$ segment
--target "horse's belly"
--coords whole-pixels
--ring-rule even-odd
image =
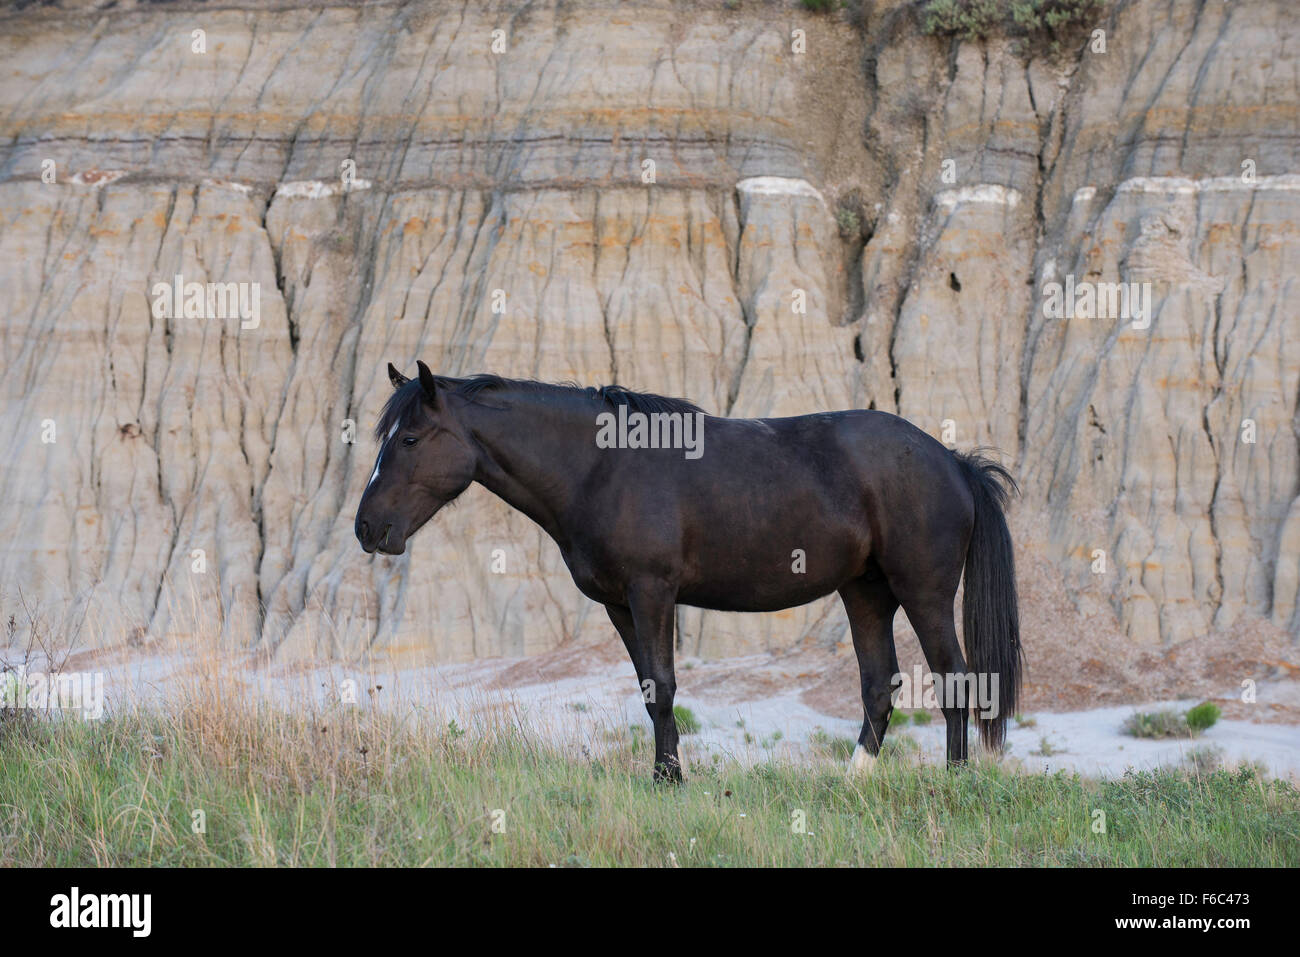
[[[795,546],[776,549],[772,546],[728,555],[707,554],[690,563],[690,572],[680,584],[678,601],[683,604],[724,611],[774,611],[802,605],[834,592],[850,580],[862,574],[868,558],[862,543],[844,542],[833,546],[824,541],[806,548]]]
[[[735,612],[772,612],[803,605],[834,592],[848,579],[844,578],[834,581],[813,581],[777,587],[769,583],[743,582],[687,586],[679,591],[677,603],[712,610]]]

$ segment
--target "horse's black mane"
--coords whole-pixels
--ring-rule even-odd
[[[531,380],[509,379],[490,374],[478,374],[462,379],[436,377],[437,386],[448,390],[452,394],[472,400],[482,393],[508,389],[538,393],[555,393],[562,396],[582,397],[613,407],[626,405],[631,412],[652,413],[695,413],[704,411],[686,400],[630,390],[618,385],[583,387],[573,383],[554,384]],[[403,426],[408,422],[422,401],[423,391],[418,378],[413,378],[394,391],[385,404],[375,429],[376,437],[383,440],[395,426]]]

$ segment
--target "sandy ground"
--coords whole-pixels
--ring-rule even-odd
[[[566,647],[544,655],[425,666],[252,667],[236,662],[236,673],[250,694],[277,704],[335,703],[348,694],[361,705],[400,709],[469,727],[479,718],[508,715],[541,736],[580,750],[598,751],[629,725],[650,729],[632,671],[620,642]],[[1026,710],[1009,727],[1007,759],[1029,772],[1072,770],[1091,776],[1115,776],[1127,770],[1184,764],[1194,749],[1212,749],[1222,766],[1259,762],[1273,775],[1300,781],[1300,725],[1293,717],[1300,709],[1300,682],[1285,676],[1258,682],[1254,704],[1240,702],[1237,689],[1226,682],[1220,694],[1064,711]],[[857,738],[861,712],[856,700],[856,666],[851,652],[808,649],[777,655],[756,655],[713,662],[686,659],[678,662],[678,703],[692,709],[702,726],[699,732],[682,738],[682,755],[687,762],[729,758],[747,764],[770,759],[826,761],[825,753],[809,746],[810,737]],[[210,675],[211,663],[135,651],[86,653],[70,666],[104,671],[107,709],[164,699],[169,692]],[[1122,734],[1121,725],[1134,710],[1187,709],[1207,697],[1221,702],[1226,718],[1193,740],[1144,740]],[[905,735],[914,742],[919,760],[943,761],[943,721],[936,711],[930,724],[890,730],[890,737]]]

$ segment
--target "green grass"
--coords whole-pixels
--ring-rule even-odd
[[[1254,769],[1196,774],[1184,768],[1097,782],[1066,774],[1023,774],[985,762],[954,771],[904,760],[882,760],[871,777],[851,780],[840,763],[809,766],[691,762],[688,748],[685,786],[652,785],[647,736],[611,728],[612,745],[592,755],[545,746],[527,724],[461,727],[415,710],[402,718],[353,708],[293,716],[216,701],[161,714],[139,713],[94,722],[34,720],[0,725],[0,866],[157,865],[628,865],[669,866],[1000,865],[1255,866],[1300,864],[1300,794],[1287,783],[1264,781]],[[790,822],[796,809],[806,814],[807,833],[794,833]],[[1092,833],[1093,810],[1105,810],[1106,834]],[[195,809],[205,814],[206,833],[196,835],[191,826]]]
[[[1200,775],[1210,774],[1222,766],[1223,756],[1223,749],[1213,746],[1201,746],[1189,750],[1184,757],[1184,764],[1194,772]]]
[[[816,754],[844,764],[850,760],[857,744],[856,740],[847,736],[835,736],[821,728],[816,728],[809,735],[808,742],[810,749]]]
[[[896,733],[891,735],[883,742],[880,752],[881,760],[905,760],[920,753],[920,745],[908,733]]]
[[[1046,735],[1040,735],[1039,749],[1029,752],[1033,755],[1044,757],[1048,757],[1065,752],[1054,746]]]

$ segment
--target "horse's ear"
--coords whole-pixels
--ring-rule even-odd
[[[391,362],[388,365],[388,375],[392,384],[395,389],[399,388],[410,380],[398,371]]]
[[[419,380],[426,396],[431,402],[436,400],[436,387],[435,380],[433,375],[423,361],[417,361]]]

